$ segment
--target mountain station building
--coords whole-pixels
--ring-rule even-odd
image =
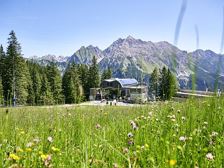
[[[148,87],[144,84],[140,84],[136,79],[132,78],[126,78],[122,79],[118,78],[110,78],[112,79],[107,79],[101,82],[100,88],[91,88],[90,91],[90,100],[100,100],[104,99],[109,100],[114,100],[114,99],[128,102],[139,103],[143,103],[147,101],[148,99]]]

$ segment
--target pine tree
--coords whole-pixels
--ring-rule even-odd
[[[20,104],[26,104],[28,93],[28,79],[29,75],[27,66],[25,61],[22,57],[20,44],[18,42],[14,31],[11,31],[9,35],[11,36],[8,39],[8,44],[7,51],[4,63],[3,87],[4,91],[4,96],[7,101],[7,105],[8,104],[12,101],[15,106],[15,103]]]
[[[112,78],[112,72],[110,68],[109,67],[105,70],[104,70],[101,76],[101,81],[103,81],[103,80]]]
[[[89,69],[87,65],[83,64],[79,64],[78,67],[78,71],[80,83],[82,85],[83,91],[83,100],[88,100],[89,91],[88,82],[88,75]]]
[[[167,77],[167,85],[166,98],[169,100],[173,97],[176,91],[176,79],[175,77],[169,69],[168,68]]]
[[[4,105],[4,99],[3,92],[2,79],[0,75],[0,105]]]
[[[151,75],[150,82],[150,89],[152,93],[154,93],[155,96],[158,97],[159,91],[158,93],[159,87],[159,73],[157,67],[153,70],[153,71]]]
[[[63,98],[64,100],[62,90],[62,80],[60,72],[57,67],[56,63],[52,62],[47,66],[47,77],[50,85],[51,91],[53,95],[54,101],[55,104],[59,104],[63,103]]]
[[[45,105],[50,105],[54,104],[54,101],[50,86],[50,84],[49,83],[45,72],[43,72],[41,79],[41,85],[40,100],[40,104]]]
[[[4,75],[3,74],[4,66],[4,61],[5,55],[4,50],[2,44],[0,47],[0,76]]]
[[[164,66],[161,72],[160,82],[159,89],[159,96],[161,100],[166,100],[167,98],[167,70],[165,66]]]
[[[3,85],[3,79],[2,78],[4,70],[4,61],[5,55],[2,45],[0,47],[0,104],[3,105],[4,103],[4,97],[3,94],[4,96]]]
[[[100,83],[99,75],[99,71],[97,63],[97,60],[95,56],[93,56],[92,63],[89,69],[88,78],[89,88],[95,88],[99,87],[99,81]]]
[[[79,80],[78,70],[76,65],[74,64],[72,64],[68,66],[63,77],[62,83],[64,95],[65,97],[65,103],[71,104],[72,103],[79,103],[81,101],[81,97],[82,91],[81,86]]]

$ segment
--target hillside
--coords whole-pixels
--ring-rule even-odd
[[[205,90],[207,86],[210,90],[214,90],[214,83],[218,77],[219,78],[220,84],[224,84],[224,68],[223,55],[216,54],[215,52],[208,50],[198,50],[189,53],[185,51],[181,50],[173,45],[165,41],[155,43],[150,41],[144,41],[128,36],[127,38],[123,39],[120,38],[114,42],[107,48],[104,51],[98,48],[91,45],[87,47],[82,47],[71,56],[62,58],[61,56],[59,57],[54,56],[54,58],[47,56],[41,57],[37,59],[39,63],[44,64],[51,60],[55,60],[62,72],[68,64],[72,62],[85,64],[90,64],[94,54],[97,57],[100,70],[101,72],[108,67],[112,68],[114,77],[133,77],[139,80],[148,80],[148,74],[150,74],[155,67],[161,68],[165,66],[169,67],[176,75],[179,82],[181,88],[191,88],[192,74],[196,73],[196,85],[198,90]],[[216,74],[220,71],[219,75]]]

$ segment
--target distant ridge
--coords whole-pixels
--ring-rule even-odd
[[[120,38],[112,43],[109,47],[104,50],[102,50],[97,47],[90,45],[87,47],[82,46],[81,48],[72,55],[68,57],[56,56],[49,55],[41,57],[35,57],[34,59],[38,61],[41,64],[45,64],[51,60],[56,61],[60,69],[63,71],[70,62],[74,62],[78,64],[91,64],[92,57],[95,55],[98,61],[99,67],[101,71],[102,71],[108,67],[112,68],[114,77],[133,77],[139,80],[148,80],[149,76],[147,74],[151,73],[155,67],[161,68],[164,66],[171,68],[173,59],[175,59],[176,65],[175,73],[178,79],[181,88],[191,88],[191,76],[194,72],[194,66],[196,66],[196,85],[198,90],[204,90],[208,87],[210,90],[214,89],[214,83],[217,71],[218,63],[220,63],[220,76],[218,76],[220,82],[220,86],[224,84],[224,62],[223,55],[216,54],[216,53],[210,50],[198,50],[189,53],[185,51],[181,50],[175,46],[165,41],[158,42],[144,41],[140,39],[136,39],[132,36],[128,36],[128,37],[124,39]],[[219,62],[221,57],[222,62]]]

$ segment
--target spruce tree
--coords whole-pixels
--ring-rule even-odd
[[[83,91],[83,100],[88,100],[89,91],[88,82],[88,77],[89,67],[87,65],[83,64],[79,64],[78,67],[78,71],[80,83],[82,85]]]
[[[150,90],[157,98],[159,93],[159,91],[158,93],[159,87],[159,73],[157,67],[153,70],[153,71],[150,78]]]
[[[48,81],[47,76],[45,72],[43,72],[43,74],[41,76],[41,85],[40,100],[40,104],[45,105],[50,105],[54,104],[53,94],[52,94],[49,82]]]
[[[53,95],[54,101],[55,104],[59,104],[63,103],[63,98],[64,100],[62,90],[62,80],[60,72],[57,67],[57,66],[55,62],[51,62],[47,67],[47,75],[48,81],[50,85],[51,91]]]
[[[4,105],[4,99],[3,92],[2,79],[0,75],[0,105]]]
[[[165,66],[164,66],[161,72],[160,82],[159,89],[159,96],[161,100],[166,100],[167,96],[167,70]]]
[[[92,63],[89,69],[88,78],[89,88],[95,88],[99,87],[100,78],[99,77],[99,69],[97,64],[97,60],[95,56],[93,56]]]
[[[176,90],[176,79],[175,77],[169,69],[168,68],[167,77],[167,86],[166,97],[169,101],[175,94]]]
[[[18,42],[14,31],[11,31],[9,35],[7,51],[4,63],[3,87],[4,91],[4,96],[7,101],[7,103],[13,102],[14,106],[17,102],[17,104],[26,104],[28,93],[28,79],[29,75],[27,66],[25,61],[22,57],[20,44]]]
[[[101,81],[103,81],[103,80],[112,78],[112,72],[110,68],[109,67],[105,70],[104,70],[101,76]]]
[[[4,103],[4,97],[3,94],[4,96],[3,85],[3,79],[2,78],[4,70],[4,61],[5,55],[2,45],[0,47],[0,104],[3,105]]]
[[[62,83],[64,95],[65,97],[65,103],[71,104],[72,103],[78,103],[80,102],[82,97],[81,98],[82,91],[79,79],[78,70],[76,65],[74,64],[72,64],[68,66],[63,77]]]

